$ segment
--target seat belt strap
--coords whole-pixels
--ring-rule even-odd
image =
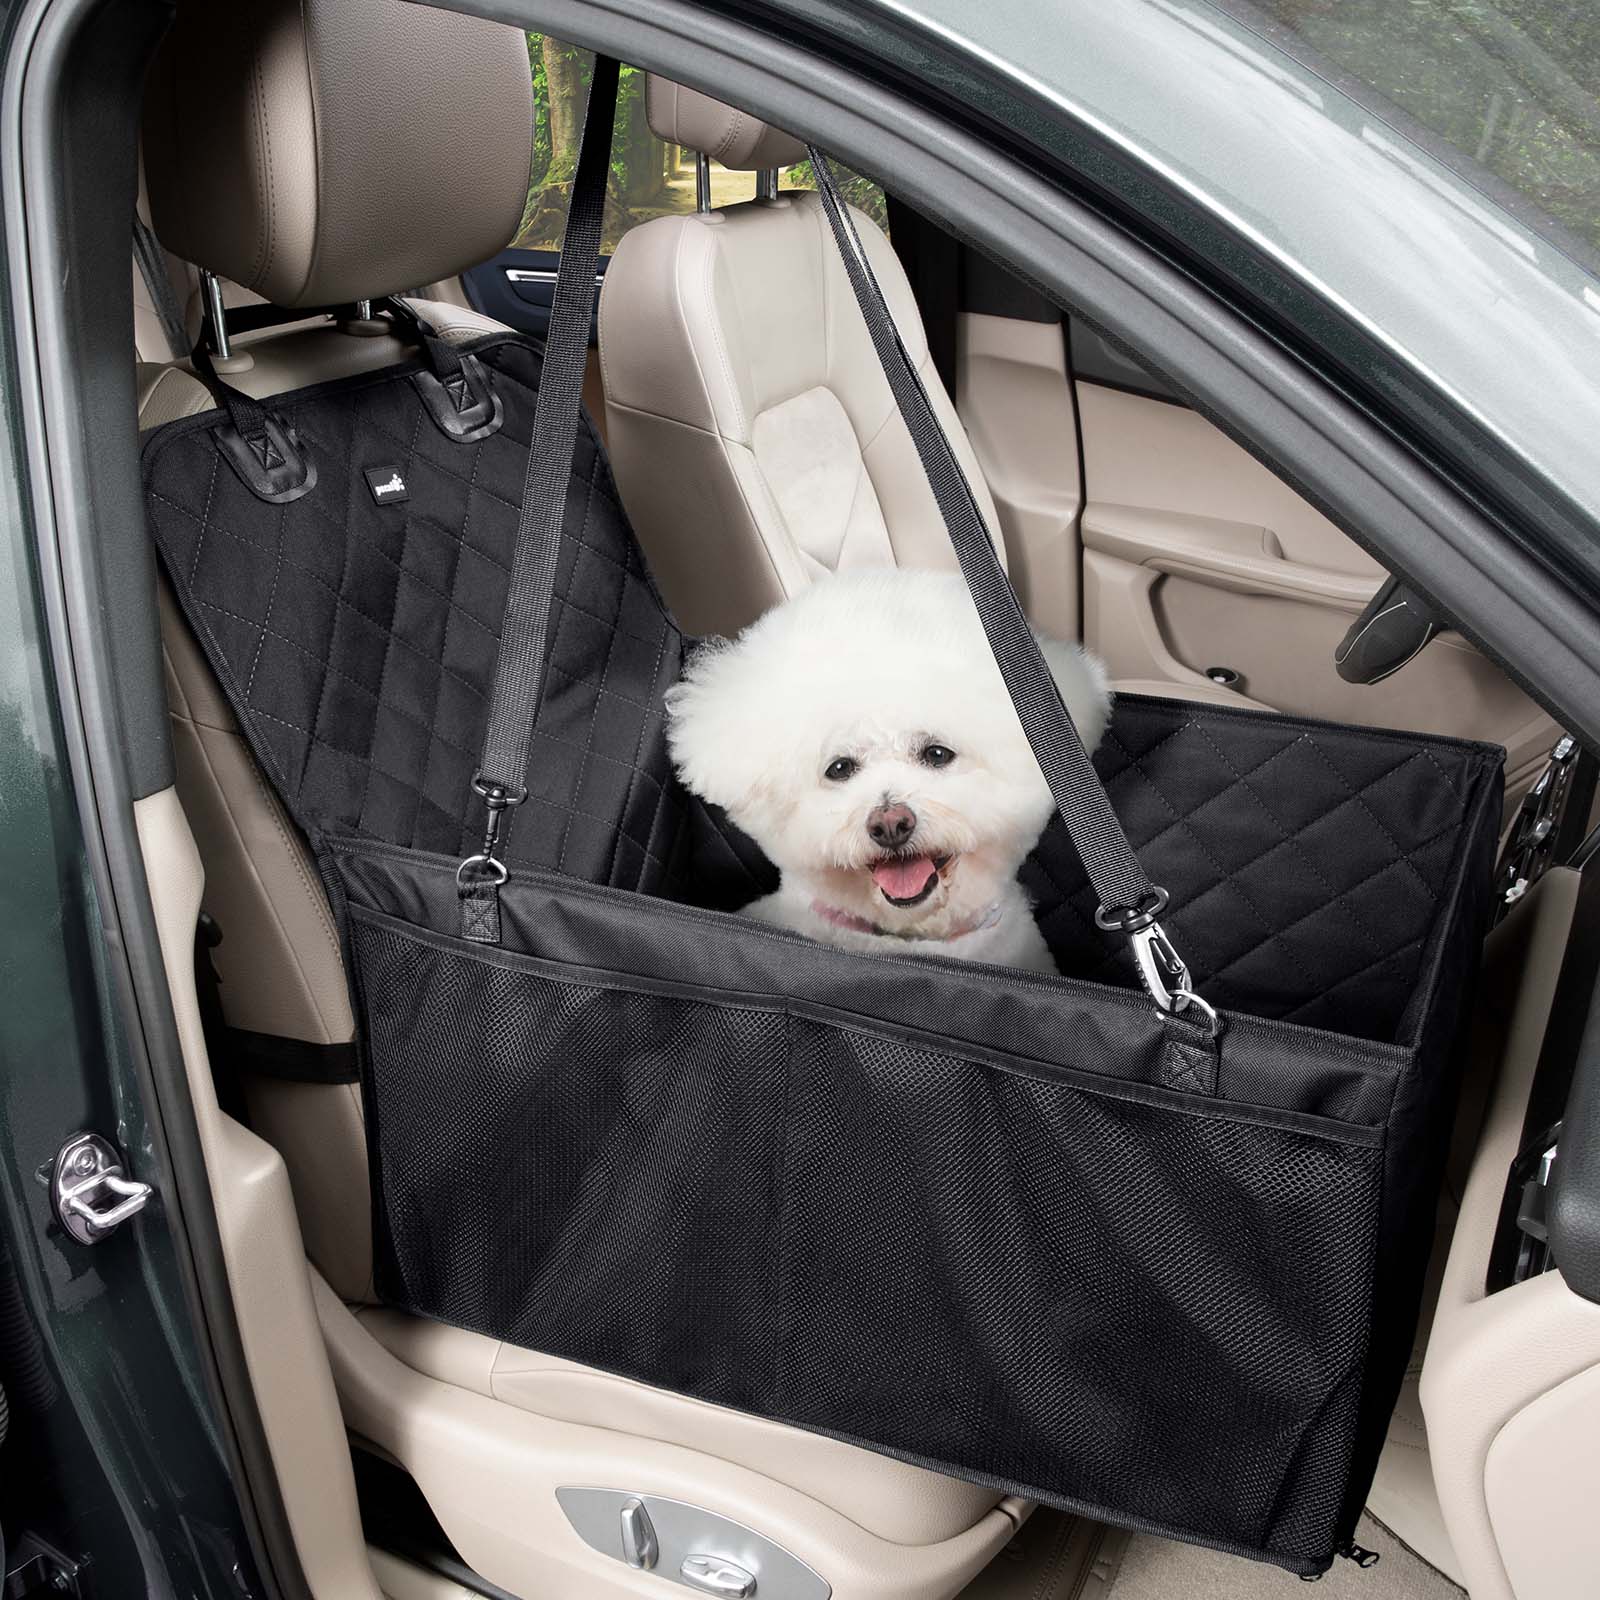
[[[1095,920],[1103,930],[1128,935],[1142,980],[1164,1013],[1179,1013],[1192,1005],[1210,1011],[1193,993],[1188,971],[1157,920],[1169,901],[1165,891],[1152,884],[1135,856],[998,558],[970,484],[931,405],[916,366],[905,347],[823,153],[813,145],[808,151],[823,207],[848,278],[898,408],[917,451],[1021,726],[1101,905]]]
[[[498,887],[508,876],[501,854],[504,813],[526,800],[525,778],[529,751],[540,704],[551,607],[578,422],[604,210],[619,69],[616,59],[596,56],[579,156],[573,179],[540,378],[529,457],[482,754],[471,786],[487,810],[481,851],[461,862],[457,875],[464,937],[490,943],[499,942]]]
[[[162,327],[172,360],[180,359],[191,349],[185,319],[166,268],[165,254],[153,231],[135,211],[133,219],[133,251],[136,263]]]

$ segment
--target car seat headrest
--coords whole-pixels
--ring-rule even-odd
[[[154,229],[167,249],[288,307],[342,304],[417,288],[483,261],[505,247],[518,229],[527,196],[533,132],[532,90],[525,36],[518,29],[399,0],[240,0],[226,7],[179,0],[175,22],[153,63],[145,98],[143,144]]]
[[[805,143],[734,107],[651,72],[646,83],[646,117],[651,130],[660,139],[709,156],[730,170],[766,170],[788,166],[806,160]]]

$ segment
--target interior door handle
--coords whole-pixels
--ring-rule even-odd
[[[1432,608],[1398,578],[1391,576],[1380,588],[1344,636],[1334,653],[1335,668],[1342,679],[1355,684],[1375,684],[1394,674],[1416,656],[1446,626]]]

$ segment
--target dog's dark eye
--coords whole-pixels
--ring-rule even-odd
[[[940,768],[950,765],[956,758],[956,752],[938,743],[931,743],[923,747],[919,754],[919,759],[922,764],[934,768]]]
[[[824,776],[828,781],[838,783],[847,781],[859,771],[859,763],[850,757],[839,757],[832,760],[825,770]]]

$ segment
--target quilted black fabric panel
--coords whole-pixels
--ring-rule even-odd
[[[504,426],[474,444],[448,439],[431,421],[408,369],[338,382],[274,401],[318,464],[316,489],[284,506],[263,503],[237,478],[213,443],[214,414],[163,428],[146,447],[145,474],[151,530],[179,599],[256,751],[308,835],[348,834],[452,856],[471,852],[482,811],[469,792],[485,724],[532,429],[540,356],[520,338],[497,338],[476,347],[503,401]],[[569,485],[546,689],[527,769],[528,802],[510,818],[506,858],[623,888],[737,905],[771,880],[759,854],[675,785],[664,746],[661,694],[678,676],[684,645],[637,553],[593,426],[584,417]],[[389,482],[393,470],[408,498],[380,500],[368,481]]]
[[[1396,1039],[1404,1029],[1461,854],[1464,823],[1486,784],[1498,784],[1499,752],[1490,747],[1141,697],[1121,697],[1095,762],[1133,846],[1153,881],[1169,890],[1172,904],[1162,921],[1189,964],[1198,987],[1214,1005],[1372,1039]],[[1122,941],[1109,942],[1092,921],[1097,902],[1064,830],[1053,828],[1023,873],[1044,930],[1063,972],[1134,988],[1138,978]]]
[[[478,347],[503,399],[500,432],[470,445],[446,438],[430,420],[408,370],[390,371],[303,392],[278,403],[319,465],[317,488],[287,506],[262,503],[235,476],[212,442],[213,415],[175,424],[154,436],[144,458],[151,524],[168,573],[256,752],[312,839],[350,835],[453,857],[472,851],[482,814],[469,791],[485,722],[535,408],[539,355],[519,338],[498,338]],[[1483,747],[1152,699],[1121,699],[1095,762],[1145,868],[1173,897],[1167,924],[1214,1005],[1372,1039],[1398,1038],[1420,976],[1468,803],[1495,763]],[[639,556],[593,427],[584,418],[568,490],[547,683],[526,776],[530,799],[510,820],[507,859],[586,881],[729,909],[771,883],[771,870],[748,840],[677,785],[665,747],[662,693],[677,679],[686,647]],[[1064,830],[1054,825],[1023,875],[1062,972],[1131,987],[1138,985],[1125,945],[1093,927],[1094,897]],[[368,486],[395,472],[409,498],[382,504]]]

